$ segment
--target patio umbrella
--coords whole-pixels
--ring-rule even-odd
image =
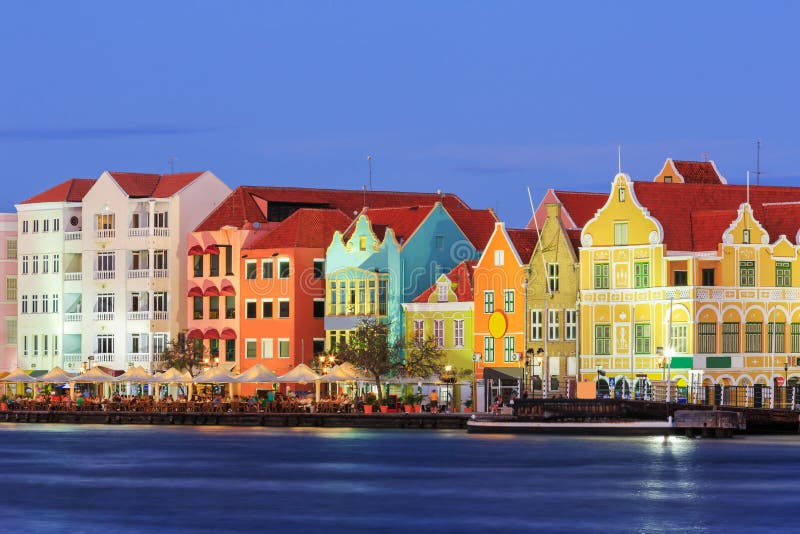
[[[112,383],[117,381],[117,379],[98,368],[95,367],[77,376],[73,376],[70,380],[71,382],[82,383]]]
[[[351,375],[345,374],[343,370],[334,367],[331,372],[316,379],[314,379],[318,382],[330,383],[339,382],[344,382],[353,381],[354,379]]]
[[[70,381],[75,375],[66,372],[59,367],[55,367],[44,375],[38,378],[38,382],[49,384],[62,384]]]
[[[277,381],[283,383],[295,383],[306,384],[314,381],[319,377],[308,365],[301,363],[285,374],[279,377]]]
[[[200,384],[210,384],[233,383],[236,381],[234,376],[228,371],[221,367],[214,367],[194,378],[192,382]]]
[[[154,383],[169,384],[191,383],[193,379],[190,374],[182,372],[173,367],[163,373],[152,376],[150,381]]]
[[[349,376],[351,380],[361,381],[369,379],[369,376],[363,371],[355,367],[352,363],[348,362],[344,362],[332,368],[345,376]]]
[[[30,376],[24,371],[18,367],[13,370],[6,376],[0,380],[0,382],[9,383],[30,383],[39,382],[38,378]]]
[[[236,383],[263,383],[278,382],[279,378],[276,374],[261,364],[257,364],[235,378]]]
[[[152,376],[141,366],[137,366],[127,370],[127,371],[118,377],[116,377],[118,381],[125,381],[135,383],[149,383],[154,381]]]

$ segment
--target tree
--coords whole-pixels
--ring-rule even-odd
[[[403,367],[400,356],[401,343],[389,343],[389,325],[372,319],[367,319],[360,324],[351,334],[347,342],[340,344],[337,348],[336,355],[339,360],[350,363],[357,367],[365,369],[374,379],[378,393],[378,399],[382,400],[381,378],[394,371],[399,370]]]
[[[193,377],[198,375],[202,369],[204,360],[208,354],[208,349],[202,344],[201,340],[189,339],[181,335],[178,339],[174,339],[170,341],[166,349],[160,354],[159,369],[166,370],[173,367],[180,371],[188,371]]]
[[[414,336],[410,340],[409,346],[406,352],[405,365],[404,372],[406,376],[425,378],[435,375],[440,375],[444,369],[445,354],[443,349],[438,345],[432,336],[424,340]]]

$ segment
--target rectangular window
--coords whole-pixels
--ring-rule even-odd
[[[290,260],[286,259],[279,259],[278,264],[278,277],[282,279],[286,279],[290,277]]]
[[[42,297],[42,313],[49,313],[49,305],[48,294],[43,294]]]
[[[609,289],[609,263],[597,263],[593,265],[594,275],[594,289]]]
[[[31,263],[32,270],[32,274],[37,274],[39,270],[39,259],[38,255],[33,255],[32,258],[32,265]]]
[[[745,244],[750,244],[750,230],[748,229],[744,229],[743,232],[742,243]]]
[[[209,276],[214,277],[219,276],[219,254],[209,254]],[[157,269],[162,268],[160,269],[164,269],[167,267],[159,267],[156,264],[155,268]]]
[[[595,327],[595,355],[611,355],[611,326],[607,324],[597,324]]]
[[[671,342],[671,346],[676,353],[684,354],[688,353],[688,324],[673,324],[672,327]]]
[[[58,294],[53,294],[52,297],[52,312],[55,313],[59,313],[59,298]]]
[[[245,319],[257,319],[257,303],[255,299],[247,299],[245,302]]]
[[[203,297],[193,297],[193,319],[198,320],[203,318]]]
[[[688,275],[687,271],[679,270],[674,271],[674,275],[673,286],[688,286]]]
[[[359,250],[362,251],[366,251],[366,236],[359,236]]]
[[[274,357],[274,338],[262,338],[262,350],[261,355],[262,359],[270,359]]]
[[[749,322],[745,324],[745,352],[754,353],[762,352],[763,348],[762,341],[762,323],[758,322]]]
[[[550,292],[559,292],[559,265],[556,263],[550,263],[547,265],[548,271],[548,287]]]
[[[554,341],[560,339],[560,330],[559,315],[558,310],[548,310],[548,339]]]
[[[194,255],[193,258],[193,277],[203,277],[203,255]]]
[[[257,350],[257,339],[245,339],[245,359],[255,359]]]
[[[43,274],[47,274],[49,271],[49,255],[43,255],[42,258],[42,269],[41,269]]]
[[[158,312],[168,312],[167,303],[167,293],[162,291],[160,292],[153,292],[153,311]]]
[[[35,233],[39,232],[39,220],[33,220],[33,232]]]
[[[531,310],[531,328],[530,339],[534,341],[539,341],[543,339],[543,314],[542,310]]]
[[[28,312],[28,299],[26,295],[23,295],[21,299],[21,313],[23,314],[27,314]]]
[[[225,319],[235,319],[236,317],[235,308],[236,296],[225,296]]]
[[[702,286],[715,286],[714,279],[714,275],[715,271],[712,267],[712,269],[702,269]]]
[[[492,363],[495,361],[494,348],[494,338],[490,336],[484,336],[484,363]]]
[[[424,320],[414,320],[413,325],[414,330],[413,333],[415,341],[420,344],[424,342]]]
[[[503,266],[504,264],[504,251],[502,250],[496,250],[494,254],[494,262],[495,266]]]
[[[434,320],[434,340],[437,347],[444,347],[444,320]]]
[[[33,344],[33,356],[38,356],[39,352],[39,347],[38,340],[39,336],[35,335],[32,336]]]
[[[438,283],[437,288],[437,298],[438,302],[448,302],[449,284],[445,282],[446,283]]]
[[[255,280],[257,277],[257,262],[254,260],[247,260],[245,263],[245,279],[250,280]]]
[[[435,248],[438,250],[443,250],[444,246],[444,236],[440,235],[436,235],[435,237],[434,235],[434,240]]]
[[[6,318],[6,344],[17,344],[17,318]]]
[[[800,352],[800,323],[791,323],[791,340],[790,338],[791,346],[791,352],[796,354]]]
[[[156,228],[168,228],[168,212],[155,212],[153,215],[153,226]]]
[[[378,285],[378,315],[382,316],[386,315],[387,311],[387,280],[379,280]]]
[[[56,218],[54,219],[53,220],[53,231],[56,232],[60,231],[60,219]]]
[[[484,313],[489,314],[493,313],[495,311],[494,302],[494,291],[484,291]]]
[[[18,244],[17,238],[8,238],[6,242],[6,255],[7,259],[11,259],[16,260],[17,258],[17,242]]]
[[[325,303],[324,299],[314,299],[313,304],[313,318],[324,318],[325,308]]]
[[[99,214],[95,216],[97,230],[115,230],[115,225],[114,214]]]
[[[565,310],[565,341],[575,341],[577,338],[577,310]]]
[[[454,327],[454,346],[460,348],[464,346],[464,319],[457,319],[453,321]]]
[[[262,319],[268,319],[273,318],[273,299],[262,299],[261,304],[262,302]]]
[[[44,219],[43,222],[43,232],[49,232],[49,219]]]
[[[712,354],[716,353],[716,323],[698,323],[698,353],[703,354]]]
[[[739,323],[722,323],[722,353],[739,353],[740,342]]]
[[[264,259],[261,264],[262,270],[262,279],[273,279],[273,266],[274,264],[272,258],[268,259]]]
[[[515,361],[515,340],[514,336],[504,336],[504,361],[506,363]]]
[[[219,358],[220,343],[220,339],[209,339],[209,351],[210,357],[216,360]]]
[[[23,255],[21,265],[22,263],[22,274],[28,274],[29,272],[29,258],[27,255]]]
[[[110,354],[114,353],[114,335],[97,335],[96,340],[96,352],[102,354]]]
[[[739,276],[740,286],[745,287],[755,287],[755,261],[739,261]]]
[[[290,339],[278,339],[278,358],[282,359],[286,359],[290,357]]]
[[[313,264],[313,279],[323,279],[325,271],[325,259],[314,259]]]
[[[614,245],[621,246],[628,245],[628,222],[618,222],[614,224]]]
[[[236,339],[227,339],[225,343],[225,362],[236,362]]]
[[[221,245],[220,247],[225,253],[225,273],[227,277],[233,275],[232,266],[233,268],[233,256],[232,250],[233,250],[231,245]]]
[[[650,287],[650,262],[634,262],[634,288],[646,288]]]
[[[634,324],[634,349],[636,354],[651,354],[651,324]]]
[[[38,313],[38,296],[34,294],[34,295],[31,296],[31,313],[35,314]]]
[[[97,271],[106,272],[113,272],[115,269],[115,252],[97,252]]]
[[[504,290],[504,312],[509,313],[514,312],[514,290]]]
[[[219,319],[219,296],[210,296],[209,299],[209,319]]]
[[[278,317],[281,318],[290,318],[290,300],[279,300],[279,304]]]
[[[153,346],[153,355],[161,355],[167,350],[168,342],[168,334],[162,333],[153,334],[152,340]]]
[[[785,336],[785,323],[768,323],[768,339],[767,341],[770,353],[786,353]]]
[[[17,277],[6,277],[6,299],[10,301],[17,301]]]
[[[26,219],[26,221],[22,221],[22,233],[28,233],[29,231],[29,223]]]
[[[776,287],[792,287],[791,263],[789,262],[776,262]]]
[[[60,269],[60,255],[58,254],[54,254],[53,257],[53,273],[59,273]]]
[[[96,295],[95,312],[102,313],[114,313],[114,302],[115,298],[113,293],[101,293]]]

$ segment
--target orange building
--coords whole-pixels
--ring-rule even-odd
[[[479,382],[479,410],[483,399],[492,399],[499,394],[509,396],[513,390],[517,390],[523,378],[523,367],[522,356],[525,350],[526,298],[525,286],[529,261],[536,244],[536,231],[528,229],[506,229],[504,223],[497,222],[493,233],[474,271],[474,350],[479,359],[476,377]]]

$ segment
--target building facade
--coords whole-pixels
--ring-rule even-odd
[[[17,301],[18,285],[17,265],[18,259],[17,214],[13,213],[2,213],[0,217],[0,266],[0,275],[4,289],[0,301],[0,371],[9,371],[17,366],[17,341],[18,319]]]

